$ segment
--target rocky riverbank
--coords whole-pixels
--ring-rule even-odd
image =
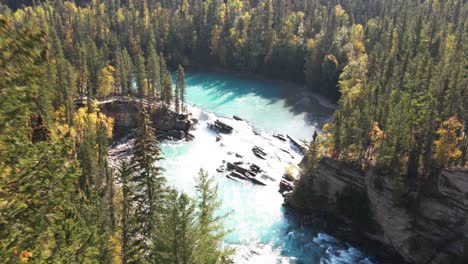
[[[175,140],[186,139],[190,140],[193,139],[190,131],[197,120],[192,118],[190,113],[186,113],[180,114],[175,112],[163,104],[159,101],[154,101],[147,99],[142,100],[134,98],[120,96],[118,97],[113,97],[103,100],[98,101],[98,106],[103,114],[114,119],[114,141],[117,141],[131,133],[138,125],[140,107],[143,105],[149,114],[154,127],[157,133],[158,139],[177,139]],[[86,98],[76,99],[75,104],[80,107],[85,106]]]
[[[437,177],[436,186],[430,191],[415,192],[408,189],[402,189],[402,185],[390,178],[382,176],[374,169],[363,172],[326,157],[320,161],[318,170],[312,175],[310,182],[301,182],[294,192],[287,192],[291,187],[281,187],[285,194],[285,206],[306,222],[324,224],[326,231],[372,252],[384,263],[394,263],[404,261],[410,263],[466,263],[467,252],[468,216],[468,174],[466,170],[443,170]]]

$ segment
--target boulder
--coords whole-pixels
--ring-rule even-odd
[[[265,186],[267,185],[263,180],[259,179],[254,175],[250,175],[252,176],[249,176],[250,181],[255,184]]]
[[[284,179],[291,182],[295,182],[296,180],[297,179],[293,176],[287,173],[286,172],[283,176],[283,180]]]
[[[225,133],[227,134],[232,133],[233,129],[232,127],[218,120],[217,120],[213,123],[208,123],[208,127],[211,129],[221,133]]]
[[[242,182],[243,181],[239,179],[230,175],[226,175],[226,177],[230,179],[238,182]]]
[[[261,169],[258,165],[254,164],[252,164],[251,163],[250,168],[253,172],[258,173],[262,170]]]
[[[254,154],[256,156],[261,159],[266,159],[265,156],[267,155],[265,151],[260,147],[256,146],[255,145],[252,149],[252,151]]]
[[[243,121],[243,119],[236,115],[234,115],[233,118],[238,121]]]
[[[230,176],[243,180],[250,180],[249,177],[246,176],[236,171],[232,171],[230,174]]]
[[[238,166],[242,163],[237,164],[228,162],[227,165],[228,170],[233,170],[238,172],[244,175],[245,175],[246,172],[248,172],[248,169],[244,168],[240,166]]]
[[[168,135],[180,140],[185,138],[185,133],[184,131],[176,130],[169,130],[168,133]]]
[[[279,187],[279,192],[282,194],[286,193],[284,192],[292,191],[294,186],[293,185],[292,183],[283,179],[284,180],[281,180]]]
[[[273,137],[280,139],[282,141],[286,141],[286,139],[283,135],[279,134],[273,134]]]
[[[193,134],[189,133],[186,134],[186,139],[189,140],[194,140],[195,138],[195,136]]]

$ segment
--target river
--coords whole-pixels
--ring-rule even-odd
[[[194,195],[194,178],[200,168],[207,170],[217,183],[219,195],[223,204],[220,214],[231,212],[225,222],[226,228],[233,230],[225,239],[225,244],[236,249],[234,263],[374,263],[370,257],[349,245],[317,230],[305,230],[290,220],[282,207],[283,198],[278,192],[279,183],[286,167],[290,167],[297,171],[297,166],[303,155],[288,141],[284,142],[273,137],[271,133],[285,133],[300,139],[310,139],[315,128],[330,120],[333,111],[332,104],[322,98],[306,93],[296,86],[283,83],[258,80],[223,73],[205,72],[186,72],[187,100],[190,105],[189,109],[199,122],[194,131],[195,140],[190,142],[163,142],[162,147],[165,159],[162,164],[169,184],[178,189]],[[226,172],[220,173],[215,170],[226,161],[253,162],[260,166],[268,177],[266,186],[257,186],[250,183],[242,183],[226,178]],[[217,134],[207,128],[207,123],[219,119],[234,127],[234,132],[229,135],[223,135],[219,143],[215,139]],[[253,146],[261,146],[269,155],[265,161],[255,157],[251,150]],[[232,115],[241,116],[245,121],[233,120]]]

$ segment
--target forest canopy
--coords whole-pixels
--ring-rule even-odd
[[[142,110],[139,130],[138,153],[131,164],[123,164],[118,173],[112,171],[107,162],[107,148],[112,137],[113,120],[101,113],[92,100],[118,95],[161,100],[167,105],[175,101],[178,110],[185,111],[185,68],[224,69],[299,83],[338,102],[333,121],[324,127],[312,148],[314,156],[327,155],[362,168],[375,165],[386,174],[417,178],[443,167],[466,166],[468,149],[468,96],[466,43],[467,3],[462,0],[409,1],[405,0],[228,0],[165,0],[7,1],[0,5],[0,209],[0,254],[8,264],[26,260],[68,262],[97,262],[130,262],[142,252],[150,252],[148,256],[169,260],[186,253],[180,245],[175,248],[160,247],[156,237],[163,236],[176,243],[174,234],[168,229],[150,229],[148,223],[156,227],[171,222],[183,229],[201,246],[204,259],[195,259],[196,263],[215,263],[228,253],[215,249],[225,231],[204,240],[196,240],[202,231],[203,237],[212,231],[201,228],[215,226],[211,208],[200,208],[200,201],[166,188],[162,168],[143,162],[150,152],[156,165],[160,156],[158,142],[148,135],[152,133],[146,113]],[[217,193],[206,173],[200,171],[198,192]],[[139,191],[159,194],[134,207],[134,186],[140,186]],[[151,240],[126,240],[125,231],[148,235]],[[73,101],[78,98],[87,98],[86,108],[77,109]],[[180,205],[186,218],[175,213]],[[160,208],[155,204],[163,199],[166,205]],[[177,70],[177,80],[172,79],[172,70]],[[144,182],[156,175],[157,182]],[[123,216],[129,228],[124,231]],[[216,200],[209,205],[216,207]]]

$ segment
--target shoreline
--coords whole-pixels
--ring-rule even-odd
[[[192,66],[186,66],[186,70],[188,73],[193,72],[208,72],[227,75],[232,76],[243,79],[248,79],[270,83],[270,84],[283,85],[287,88],[291,88],[297,90],[302,96],[305,95],[309,97],[314,99],[324,107],[334,110],[338,107],[338,104],[331,99],[317,92],[312,91],[306,84],[298,83],[292,81],[280,79],[275,79],[269,78],[260,74],[251,73],[247,72],[236,71],[219,67],[208,67],[200,65]]]

